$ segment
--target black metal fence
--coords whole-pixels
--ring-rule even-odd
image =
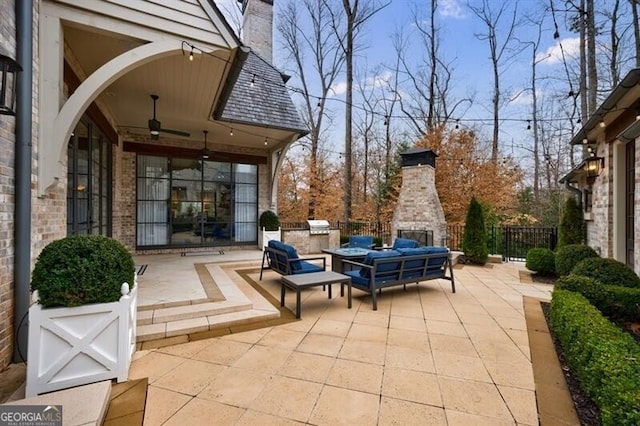
[[[557,241],[557,228],[552,227],[492,226],[487,229],[488,247],[490,253],[502,255],[503,260],[525,260],[527,251],[532,248],[543,247],[555,249]],[[382,243],[392,243],[391,228],[391,222],[340,221],[330,222],[330,229],[339,229],[341,237],[352,235],[370,235],[375,238],[379,238]],[[464,225],[447,225],[446,246],[455,251],[462,251],[462,242],[464,234]],[[415,239],[429,245],[440,244],[440,241],[433,241],[433,231],[425,230],[414,231],[398,230],[399,236]],[[305,222],[281,222],[282,229],[309,229],[309,224]]]
[[[538,248],[542,247],[554,250],[557,243],[557,228],[553,227],[531,227],[509,226],[493,226],[487,229],[488,243],[489,252],[492,254],[498,254],[502,255],[503,260],[525,260],[527,252],[532,248]],[[464,225],[448,225],[448,247],[453,250],[461,251],[464,232]]]

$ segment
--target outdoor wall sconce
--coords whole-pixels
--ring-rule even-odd
[[[4,51],[0,50],[0,114],[5,115],[10,115],[15,116],[16,86],[16,73],[22,71],[22,69],[16,61],[7,55]]]
[[[596,157],[595,152],[591,152],[591,155],[584,160],[582,167],[586,174],[587,183],[592,186],[595,180],[599,175],[604,166],[604,157]]]

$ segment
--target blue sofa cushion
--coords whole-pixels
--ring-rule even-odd
[[[364,264],[369,265],[373,265],[375,259],[396,257],[400,256],[400,252],[393,250],[386,251],[373,251],[368,253],[363,262]],[[386,264],[380,265],[377,270],[377,274],[381,273],[397,270],[399,262],[391,262]],[[369,278],[370,274],[370,270],[367,268],[360,268],[360,276],[365,278]]]
[[[400,248],[415,248],[419,247],[419,243],[417,241],[410,239],[400,238],[396,238],[391,249],[396,250]]]
[[[306,261],[300,260],[301,261],[292,262],[292,267],[294,271],[294,274],[300,274],[309,273],[320,272],[324,271],[323,267]]]
[[[282,251],[286,253],[286,258],[282,258],[278,254],[278,263],[283,265],[287,265],[287,260],[294,259],[298,259],[299,257],[296,250],[293,246],[274,240],[270,240],[267,245],[271,248]],[[291,265],[294,273],[296,273],[302,269],[301,262],[292,262]]]
[[[423,276],[423,272],[427,276],[440,274],[440,270],[444,264],[448,256],[449,251],[446,247],[422,246],[423,247],[411,248],[401,248],[397,250],[404,256],[426,255],[443,254],[443,256],[438,256],[428,259],[427,267],[427,271],[424,271],[425,263],[425,259],[418,259],[405,262],[404,267],[403,278],[411,278]]]

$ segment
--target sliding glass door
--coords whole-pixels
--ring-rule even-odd
[[[137,165],[137,247],[169,247],[214,246],[257,243],[257,165],[239,164],[192,159],[139,155]]]

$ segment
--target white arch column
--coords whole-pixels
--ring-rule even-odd
[[[61,47],[62,33],[59,19],[47,16],[46,33],[41,35],[42,42],[41,53],[48,50],[47,57],[55,56],[54,60],[49,61],[43,60],[41,73],[43,77],[41,99],[41,118],[38,147],[38,196],[43,196],[49,187],[56,184],[64,173],[68,141],[75,126],[86,109],[105,88],[129,71],[163,56],[168,56],[182,50],[182,40],[172,39],[148,43],[123,53],[104,64],[88,77],[67,100],[58,111],[57,105],[61,97],[63,56]]]

